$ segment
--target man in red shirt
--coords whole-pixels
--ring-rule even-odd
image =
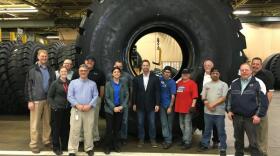
[[[175,106],[175,112],[179,112],[179,117],[180,127],[183,135],[182,140],[182,149],[187,149],[191,148],[192,138],[192,130],[191,113],[196,110],[195,109],[196,99],[198,96],[198,90],[197,85],[194,81],[190,79],[191,75],[191,70],[189,69],[184,69],[182,72],[182,76],[180,81],[177,84],[177,92]]]

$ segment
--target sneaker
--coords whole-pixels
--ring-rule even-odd
[[[198,151],[201,152],[207,151],[209,148],[201,144],[200,143]]]
[[[107,149],[106,147],[104,152],[106,155],[110,154],[110,148],[107,147]]]
[[[220,150],[220,156],[226,156],[226,150]]]
[[[69,153],[69,155],[67,156],[76,156],[76,154],[74,153]]]
[[[40,153],[40,150],[38,149],[31,149],[32,153],[36,154]]]
[[[173,145],[170,143],[164,143],[163,145],[163,149],[168,149]]]
[[[190,144],[184,144],[181,149],[183,150],[190,149],[192,145]]]
[[[120,153],[121,151],[120,147],[115,147],[114,149],[116,153]]]
[[[137,146],[138,148],[142,148],[144,144],[144,140],[140,139]]]
[[[88,155],[89,156],[93,156],[94,155],[94,151],[92,150],[90,150],[86,152]]]
[[[151,144],[153,148],[157,148],[158,146],[155,140],[151,140]]]
[[[58,150],[53,150],[53,152],[57,155],[62,155],[64,153],[62,151],[57,149]]]

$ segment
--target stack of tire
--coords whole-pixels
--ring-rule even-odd
[[[45,46],[39,43],[34,42],[30,41],[24,44],[20,42],[12,42],[4,42],[0,44],[0,106],[0,114],[24,114],[28,112],[27,106],[27,102],[25,100],[25,78],[28,71],[31,66],[34,65],[37,60],[37,54],[39,49],[47,49],[49,54],[49,65],[55,70],[63,63],[63,59],[70,58],[75,62],[76,58],[76,52],[74,47],[73,49],[73,44],[67,46],[63,43],[59,41],[53,43],[48,46]]]
[[[273,54],[266,58],[263,63],[263,68],[268,70],[272,72],[274,76],[275,81],[274,84],[274,89],[275,89],[279,90],[280,88],[280,53],[276,53],[274,54]]]

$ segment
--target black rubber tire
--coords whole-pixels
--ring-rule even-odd
[[[263,62],[263,67],[261,68],[265,69],[270,70],[271,66],[271,62],[273,58],[277,55],[279,54],[277,53],[275,54],[273,54],[267,57]]]
[[[274,89],[279,90],[280,88],[280,53],[278,53],[272,58],[270,66],[270,70],[273,74],[275,80],[274,85]]]
[[[17,98],[13,104],[15,106],[12,113],[21,114],[21,113],[25,113],[28,111],[27,106],[27,104],[24,98],[24,90],[25,78],[25,74],[26,74],[22,68],[22,61],[21,57],[24,45],[21,43],[17,43],[13,45],[13,49],[9,58],[8,59],[7,68],[9,85],[13,92],[13,96]]]
[[[71,59],[73,64],[73,68],[77,68],[78,64],[78,60],[77,59],[79,58],[77,58],[79,54],[78,54],[76,50],[75,43],[72,43],[72,44],[62,47],[57,54],[57,60],[58,66],[61,66],[62,65],[64,60],[67,59]]]
[[[180,71],[185,67],[191,67],[195,69],[199,66],[204,58],[209,57],[213,59],[216,65],[220,70],[222,75],[227,75],[223,78],[228,82],[236,77],[239,66],[243,61],[244,56],[240,56],[240,52],[246,47],[245,38],[239,31],[242,28],[239,20],[232,16],[232,8],[229,0],[207,0],[203,1],[191,0],[188,1],[184,0],[155,0],[151,1],[137,0],[121,0],[117,1],[111,0],[106,0],[102,2],[95,0],[88,10],[87,15],[82,21],[80,26],[79,35],[77,42],[77,47],[82,51],[84,56],[90,53],[96,57],[97,61],[97,65],[105,71],[108,71],[112,66],[115,59],[124,59],[126,67],[130,67],[127,59],[128,55],[127,53],[130,49],[134,41],[133,38],[138,38],[150,31],[163,31],[172,35],[180,44],[187,41],[189,47],[183,46],[183,65]],[[164,31],[165,28],[172,31]]]
[[[0,99],[1,97],[0,104],[0,113],[3,114],[14,114],[19,112],[20,111],[20,107],[18,107],[16,103],[17,99],[17,95],[12,88],[9,82],[8,65],[9,60],[12,56],[12,53],[17,44],[19,44],[18,42],[8,41],[10,42],[5,42],[1,43],[0,51],[1,59],[0,57],[1,74],[0,87],[1,85],[0,94]]]
[[[58,69],[57,56],[57,55],[62,47],[66,46],[65,45],[64,43],[60,41],[57,41],[53,43],[48,46],[48,58],[49,56],[48,62],[51,67],[55,69]]]
[[[178,79],[183,68],[188,67],[194,69],[194,78],[195,80],[201,66],[201,62],[206,58],[210,58],[214,61],[215,65],[220,71],[224,81],[230,82],[237,77],[239,66],[247,59],[242,50],[246,47],[245,36],[240,33],[242,27],[240,21],[232,13],[233,10],[229,0],[206,0],[202,1],[194,0],[155,0],[151,1],[139,0],[108,0],[102,1],[94,0],[92,4],[87,11],[87,15],[83,19],[80,25],[79,34],[76,44],[77,48],[81,51],[83,57],[89,54],[95,55],[97,66],[103,71],[109,71],[113,65],[115,60],[120,59],[124,61],[124,70],[134,75],[135,73],[131,70],[131,66],[128,60],[130,51],[137,40],[143,36],[151,32],[162,32],[170,35],[178,42],[183,52],[183,61],[182,66],[175,78]],[[135,132],[136,117],[133,114],[128,121],[131,121],[129,132]]]

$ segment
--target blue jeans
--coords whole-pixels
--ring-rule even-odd
[[[181,130],[183,135],[182,140],[185,144],[191,144],[192,142],[192,118],[190,113],[179,113],[179,122]]]
[[[220,141],[220,150],[226,150],[227,146],[226,141],[227,138],[225,128],[225,115],[214,115],[206,114],[205,112],[204,116],[205,126],[205,130],[203,134],[202,141],[201,139],[201,144],[206,147],[208,147],[210,143],[211,136],[214,124],[217,127],[219,139]]]
[[[167,114],[167,108],[161,107],[160,108],[160,115],[162,130],[162,134],[165,142],[168,143],[172,143],[172,130],[173,124],[174,112],[172,112],[169,114]]]
[[[127,107],[123,109],[123,116],[121,128],[120,133],[121,139],[127,139],[127,135],[128,121],[128,107]]]
[[[156,137],[155,119],[155,113],[154,111],[150,111],[146,112],[145,110],[139,110],[137,111],[138,123],[138,137],[140,140],[144,140],[145,138],[145,127],[144,129],[145,121],[145,114],[147,117],[147,119],[149,123],[149,134],[150,140],[154,140]]]

